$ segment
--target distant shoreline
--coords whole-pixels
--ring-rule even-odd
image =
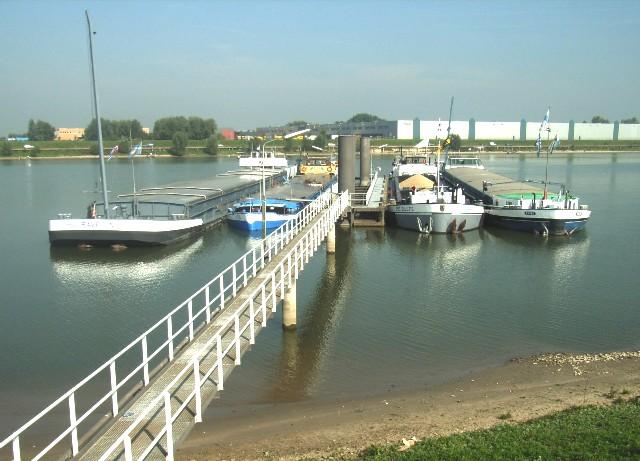
[[[61,155],[57,156],[16,156],[0,157],[0,161],[47,160],[98,160],[98,156],[94,155]],[[486,151],[461,151],[451,152],[452,154],[469,155],[475,155],[482,157],[494,155],[517,156],[523,155],[528,156],[537,156],[536,152],[528,150],[524,151],[519,150],[513,151],[498,150]],[[191,160],[196,159],[237,158],[238,154],[232,154],[202,155],[186,155],[180,156],[169,154],[155,154],[151,156],[144,155],[139,158],[167,158]],[[584,150],[556,151],[551,156],[566,156],[576,154],[639,154],[640,150]],[[372,155],[391,156],[395,156],[400,154],[400,149],[398,148],[393,151],[377,152],[372,152]],[[330,156],[332,154],[313,153],[313,157]],[[114,156],[113,159],[118,160],[128,160],[127,156]],[[300,154],[284,154],[289,158],[298,158]],[[408,153],[414,148],[406,147],[402,149]],[[543,152],[541,156],[547,155]]]

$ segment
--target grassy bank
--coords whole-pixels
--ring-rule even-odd
[[[428,439],[417,443],[403,452],[393,447],[370,447],[354,459],[371,461],[400,460],[536,460],[566,459],[583,460],[640,459],[640,398],[635,398],[626,402],[622,396],[617,396],[612,406],[596,406],[578,407],[520,424],[501,424],[490,429]],[[498,417],[506,421],[511,417],[508,413]]]
[[[11,150],[11,156],[4,152],[0,152],[0,158],[49,157],[75,157],[91,155],[91,147],[96,143],[92,141],[78,140],[80,141],[39,141],[21,142],[13,141],[7,143]],[[640,151],[640,141],[563,141],[557,150],[561,152],[584,151]],[[478,140],[474,141],[463,141],[460,150],[464,152],[535,152],[534,142]],[[374,153],[380,153],[382,148],[382,153],[395,154],[399,153],[401,148],[412,148],[418,142],[414,140],[381,139],[373,139],[371,145]],[[251,146],[251,141],[239,140],[223,140],[218,150],[220,155],[236,155],[247,150]],[[171,155],[172,140],[144,140],[143,144],[153,144],[153,153],[165,155]],[[206,140],[190,141],[184,156],[208,156],[204,151]],[[108,152],[118,141],[105,141],[105,151]],[[271,145],[277,150],[282,151],[285,143],[276,141]],[[24,149],[25,144],[32,145],[34,149]],[[144,153],[150,152],[152,148],[144,147]],[[300,155],[297,150],[287,154],[294,155]],[[127,153],[119,153],[120,157]],[[313,155],[319,155],[314,150]],[[6,143],[0,140],[0,144]]]

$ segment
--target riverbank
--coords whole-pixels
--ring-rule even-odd
[[[46,155],[32,156],[16,156],[4,157],[0,156],[0,161],[23,161],[28,160],[32,161],[47,160],[91,160],[95,161],[99,158],[95,155],[60,155],[50,156]],[[233,158],[237,158],[239,154],[233,153],[221,153],[216,155],[202,154],[186,154],[182,156],[178,156],[170,154],[155,154],[152,156],[145,155],[140,158],[200,159]],[[455,154],[464,154],[477,155],[481,158],[497,155],[504,155],[510,157],[521,156],[532,157],[537,157],[536,151],[526,151],[484,150],[486,151],[456,152],[452,152]],[[552,155],[562,157],[586,154],[591,155],[632,154],[636,154],[640,153],[640,149],[636,150],[615,151],[593,150],[585,150],[557,151]],[[400,148],[394,150],[390,149],[383,152],[373,150],[371,154],[393,157],[401,154]],[[301,155],[297,154],[286,154],[286,158],[297,159]],[[127,156],[116,156],[111,160],[129,160]],[[413,153],[416,149],[406,148],[401,153],[407,154]],[[317,154],[313,153],[314,157],[331,156],[331,154]]]
[[[499,367],[477,372],[434,388],[410,392],[389,392],[369,398],[317,403],[310,401],[246,406],[209,412],[210,418],[196,427],[177,453],[177,460],[283,459],[318,458],[336,456],[353,456],[371,444],[403,446],[402,440],[421,439],[491,427],[500,423],[525,421],[575,406],[609,404],[616,399],[628,399],[640,395],[640,352],[588,355],[551,354],[523,359],[515,359]]]

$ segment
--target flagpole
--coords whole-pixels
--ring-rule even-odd
[[[131,169],[132,173],[133,193],[132,209],[132,213],[134,218],[137,216],[138,212],[137,207],[135,174],[134,158],[137,152],[137,146],[135,146],[130,152]],[[131,128],[130,128],[130,147],[132,143]]]
[[[130,157],[131,163],[132,174],[133,188],[133,204],[132,204],[134,217],[137,216],[136,192],[135,171],[134,160],[135,154]]]

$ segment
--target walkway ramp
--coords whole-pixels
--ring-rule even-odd
[[[276,230],[95,371],[0,443],[0,458],[11,451],[14,461],[56,456],[91,461],[97,460],[172,459],[176,444],[185,438],[194,425],[202,420],[202,411],[224,386],[225,380],[254,344],[256,337],[268,323],[285,291],[296,279],[348,205],[348,193],[337,195],[326,191],[299,213],[296,218]],[[67,426],[43,448],[31,449],[29,430],[45,417],[58,414],[68,412]],[[94,391],[91,401],[75,398],[88,388]],[[133,366],[122,358],[127,354],[139,354]],[[106,387],[108,391],[95,399],[96,387]],[[110,414],[105,415],[105,408],[110,409]]]
[[[384,175],[380,175],[377,169],[368,188],[364,191],[351,194],[351,204],[349,216],[350,224],[355,227],[382,227],[385,225],[386,193],[386,179]]]

